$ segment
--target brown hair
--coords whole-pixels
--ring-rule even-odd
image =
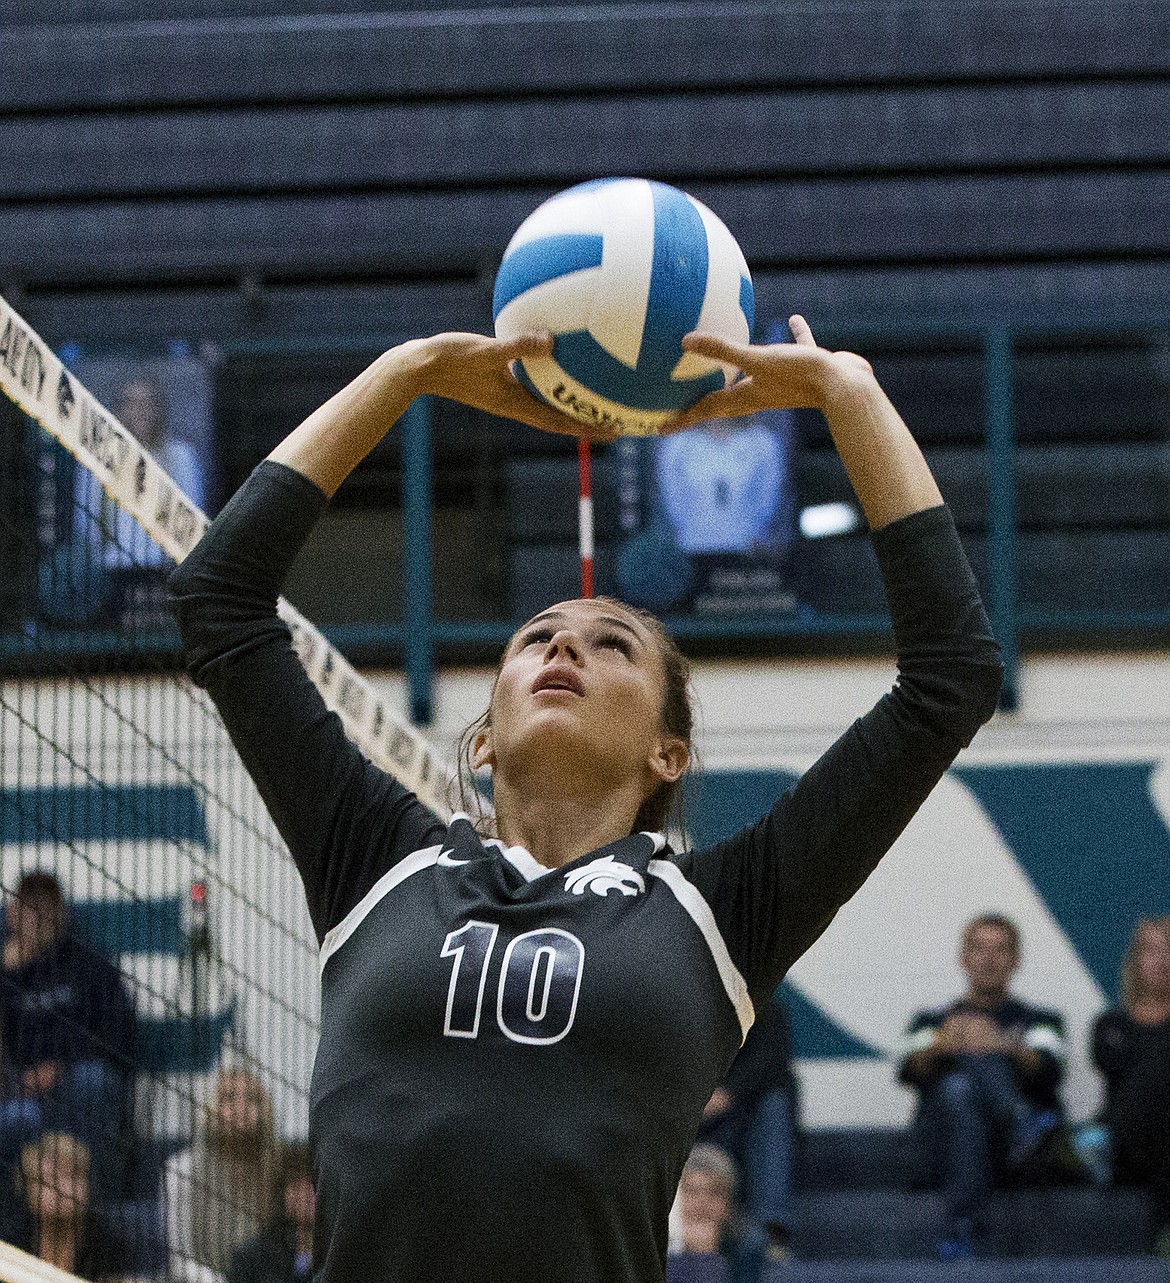
[[[253,1183],[249,1196],[255,1200],[259,1208],[262,1224],[270,1216],[276,1192],[276,1179],[278,1164],[278,1147],[275,1134],[275,1117],[272,1099],[257,1075],[248,1067],[239,1064],[220,1069],[206,1110],[206,1142],[209,1153],[229,1163],[239,1174],[239,1179]],[[229,1078],[244,1083],[255,1096],[258,1106],[258,1117],[254,1127],[246,1131],[223,1128],[218,1105],[224,1085]]]
[[[593,598],[598,604],[625,612],[639,621],[655,641],[662,664],[664,680],[661,726],[666,733],[683,741],[693,762],[694,753],[692,741],[694,718],[690,663],[654,614],[610,597]],[[473,744],[477,735],[491,725],[491,703],[499,670],[498,664],[488,709],[464,730],[459,741],[457,787],[458,810],[471,814],[478,827],[485,827],[490,822],[474,784]],[[682,830],[684,774],[678,781],[664,781],[641,805],[635,817],[632,831],[664,832],[672,818]]]
[[[1137,963],[1141,933],[1145,930],[1152,930],[1161,934],[1170,947],[1170,916],[1155,918],[1144,918],[1138,921],[1133,931],[1120,971],[1120,996],[1122,1007],[1131,1014],[1134,1007],[1141,997],[1138,986]]]
[[[999,913],[985,913],[967,921],[963,931],[963,942],[966,943],[971,933],[978,927],[991,927],[1002,931],[1009,939],[1014,957],[1018,960],[1021,952],[1021,939],[1019,930],[1015,923],[1004,915]]]

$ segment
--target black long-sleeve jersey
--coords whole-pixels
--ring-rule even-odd
[[[661,834],[637,833],[557,869],[544,869],[527,851],[480,838],[465,816],[447,826],[354,747],[303,671],[275,609],[280,583],[327,502],[320,489],[291,469],[266,461],[226,507],[171,581],[190,672],[210,692],[301,873],[322,954],[322,1027],[311,1092],[310,1124],[318,1191],[316,1266],[326,1283],[497,1283],[651,1283],[664,1277],[667,1213],[703,1107],[750,1027],[755,1009],[865,879],[958,752],[993,711],[1000,678],[999,654],[947,509],[918,513],[875,534],[896,633],[900,674],[892,691],[846,732],[760,822],[708,850],[672,853]]]

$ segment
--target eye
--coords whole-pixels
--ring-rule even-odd
[[[632,646],[630,641],[625,635],[614,632],[603,634],[597,638],[597,644],[602,647],[616,649],[627,658],[632,658]]]
[[[550,628],[544,627],[537,627],[524,634],[521,639],[521,645],[525,647],[534,644],[547,644],[552,638],[554,634]]]

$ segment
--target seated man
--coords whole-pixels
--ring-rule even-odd
[[[928,1149],[934,1177],[942,1179],[949,1223],[937,1249],[944,1260],[972,1257],[985,1199],[994,1182],[1029,1158],[1062,1117],[1057,1091],[1063,1072],[1065,1043],[1063,1019],[1056,1013],[1032,1007],[1009,994],[1008,987],[1019,960],[1020,936],[1013,922],[999,915],[987,914],[970,921],[964,930],[959,961],[969,981],[966,996],[944,1008],[919,1012],[910,1023],[898,1079],[921,1092],[917,1126]]]
[[[722,1082],[708,1101],[697,1140],[717,1145],[731,1155],[738,1167],[743,1187],[744,1208],[750,1221],[767,1234],[767,1259],[776,1261],[788,1259],[793,1145],[795,1134],[795,1085],[791,1067],[791,1050],[786,1010],[778,998],[760,1008],[756,1020]]]
[[[0,1189],[4,1198],[14,1186],[14,1163],[20,1151],[47,1130],[68,1134],[83,1142],[93,1160],[87,1177],[96,1202],[116,1192],[133,1064],[134,1013],[117,968],[71,933],[60,884],[49,872],[26,873],[4,908],[6,931],[0,975],[0,1041],[5,1057],[0,1083]]]

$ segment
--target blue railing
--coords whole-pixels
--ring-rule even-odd
[[[1170,630],[1170,610],[1037,609],[1020,607],[1015,472],[1016,440],[1015,375],[1019,342],[1088,336],[1148,336],[1151,331],[1170,332],[1170,313],[1130,314],[1123,317],[1016,316],[975,321],[950,317],[912,317],[896,324],[883,317],[820,325],[817,338],[831,346],[848,346],[864,352],[869,345],[952,341],[982,352],[988,487],[988,606],[1005,658],[1004,708],[1018,705],[1019,637],[1025,628],[1059,631]],[[503,646],[519,621],[495,619],[439,620],[434,615],[432,562],[432,407],[425,397],[414,404],[402,419],[402,489],[404,545],[404,599],[402,620],[326,628],[330,638],[344,650],[368,654],[394,652],[403,654],[412,720],[424,725],[431,720],[436,649]],[[882,615],[800,611],[792,614],[666,615],[662,621],[678,640],[861,636],[887,632],[888,620]],[[398,340],[394,335],[355,334],[342,337],[251,340],[226,345],[229,356],[285,355],[298,351],[332,355],[376,353]],[[103,637],[79,632],[39,638],[42,651],[104,651]],[[20,638],[4,638],[0,644],[5,660],[20,651]],[[126,638],[106,637],[113,649],[125,648]]]
[[[1015,372],[1018,342],[1023,339],[1127,333],[1140,334],[1170,326],[1170,315],[1129,315],[1120,320],[1036,316],[975,322],[950,318],[915,318],[897,326],[886,320],[824,328],[821,342],[839,339],[863,350],[866,342],[927,338],[963,341],[982,350],[986,449],[988,454],[988,608],[1006,663],[1001,707],[1014,710],[1019,700],[1019,638],[1022,629],[1079,630],[1170,630],[1170,610],[1020,610],[1015,465],[1016,445]],[[443,645],[505,644],[514,628],[511,621],[435,621],[430,597],[431,411],[425,400],[416,403],[403,421],[403,492],[406,575],[405,625],[332,629],[330,634],[340,646],[401,645],[404,654],[412,718],[423,725],[430,719],[435,649]],[[885,616],[802,614],[789,615],[665,616],[663,622],[676,639],[841,636],[879,633],[889,629]]]

